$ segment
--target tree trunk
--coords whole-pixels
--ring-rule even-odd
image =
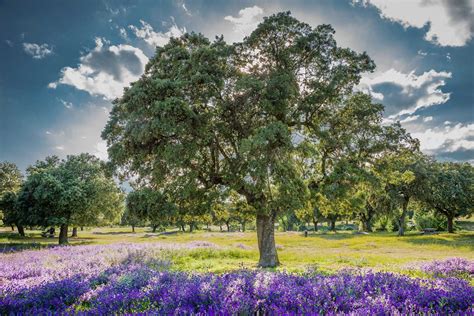
[[[18,232],[20,236],[25,237],[25,233],[24,228],[22,225],[18,225],[17,223],[17,226]]]
[[[193,223],[190,223],[189,226],[189,231],[190,233],[193,232],[193,225],[194,227]]]
[[[398,232],[398,236],[404,236],[404,229],[405,219],[407,212],[407,207],[409,202],[409,198],[406,198],[402,205],[402,213],[399,219],[398,220],[398,224],[399,228]]]
[[[318,222],[317,220],[313,220],[314,230],[316,233],[318,230],[318,226],[317,228]]]
[[[330,222],[330,230],[334,232],[336,232],[336,221],[335,219],[331,219]]]
[[[246,226],[246,222],[242,222],[241,224],[242,228],[242,232],[245,232]]]
[[[275,226],[275,219],[274,215],[257,215],[256,222],[257,233],[259,253],[259,267],[275,267],[279,265],[278,255],[277,254],[274,235]]]
[[[227,232],[230,232],[230,223],[228,222],[226,222]]]
[[[11,225],[11,228],[13,232],[15,230],[14,225]]]
[[[60,227],[59,239],[59,243],[60,245],[67,244],[68,242],[68,225],[66,224],[62,224]]]
[[[447,217],[447,227],[448,233],[454,233],[454,217],[455,216],[449,215]]]
[[[132,232],[135,233],[135,226],[133,225],[131,225],[132,229]]]
[[[72,237],[77,237],[78,236],[77,233],[77,227],[73,227],[72,232],[71,238]]]
[[[83,225],[82,227],[81,225],[80,230],[83,231],[84,229]]]
[[[157,228],[157,225],[152,225],[152,232],[155,233]]]

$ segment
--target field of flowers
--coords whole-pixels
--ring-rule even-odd
[[[421,265],[419,269],[426,274],[427,278],[412,278],[397,274],[365,271],[347,270],[331,275],[319,275],[315,273],[295,274],[257,270],[241,270],[223,274],[201,273],[187,273],[174,270],[164,254],[175,251],[186,251],[204,248],[219,248],[211,243],[197,241],[185,244],[164,244],[152,243],[57,247],[44,250],[31,250],[0,255],[0,314],[47,314],[52,312],[66,314],[118,314],[146,312],[150,314],[259,314],[349,314],[363,315],[372,314],[445,314],[473,312],[474,289],[468,282],[474,275],[473,262],[458,258]]]

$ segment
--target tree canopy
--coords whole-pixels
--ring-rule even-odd
[[[344,187],[347,170],[361,167],[386,147],[388,138],[398,144],[402,129],[398,126],[381,127],[382,106],[371,103],[370,96],[353,92],[363,72],[372,71],[376,65],[366,54],[337,46],[331,25],[321,25],[314,28],[292,17],[288,11],[267,17],[243,42],[228,45],[221,36],[212,42],[200,34],[191,33],[172,39],[163,47],[157,47],[155,56],[150,60],[142,77],[125,90],[123,96],[115,102],[102,136],[107,142],[111,164],[121,177],[136,177],[138,182],[171,192],[170,196],[181,199],[205,192],[208,199],[217,199],[220,193],[232,190],[244,197],[256,214],[258,243],[260,254],[259,266],[274,266],[279,263],[274,240],[274,224],[277,214],[285,210],[302,208],[308,194],[308,181],[319,189],[324,181],[326,191],[338,191]],[[315,171],[307,174],[308,167]]]
[[[18,195],[18,207],[23,223],[30,225],[45,226],[60,226],[59,244],[67,243],[67,230],[70,225],[80,226],[85,225],[101,225],[119,220],[123,207],[123,194],[114,181],[105,171],[103,163],[97,158],[89,154],[81,154],[76,156],[72,155],[63,160],[56,157],[49,157],[44,161],[40,161],[28,169],[28,176]]]

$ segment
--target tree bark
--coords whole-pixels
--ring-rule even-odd
[[[274,235],[275,225],[275,215],[257,215],[256,222],[257,233],[259,253],[259,267],[275,267],[279,265],[278,255],[277,254]]]
[[[80,230],[83,231],[84,229],[83,225],[82,227],[81,225]]]
[[[317,232],[318,230],[318,226],[317,228],[318,222],[318,221],[313,219],[314,231]]]
[[[222,224],[220,224],[219,226],[220,228],[221,233],[223,230]]]
[[[11,228],[13,232],[15,230],[14,225],[11,225]]]
[[[330,230],[334,232],[336,232],[336,221],[335,219],[331,219],[330,222]]]
[[[60,245],[67,244],[68,242],[68,225],[66,224],[61,224],[60,228],[59,239],[59,243]]]
[[[17,223],[17,226],[18,232],[20,236],[25,237],[25,233],[24,228],[22,225],[18,225]]]
[[[189,231],[190,233],[193,232],[193,225],[194,227],[193,223],[190,223],[189,226]]]
[[[452,215],[448,213],[449,215],[447,217],[447,227],[448,233],[454,233],[454,216],[452,216]]]
[[[77,227],[73,227],[72,232],[71,238],[72,237],[77,237],[78,236],[77,233]]]
[[[226,222],[227,232],[230,232],[230,223],[228,222]]]
[[[135,233],[135,226],[133,225],[131,225],[132,229],[132,232]]]
[[[157,228],[157,225],[152,225],[152,232],[155,233]]]
[[[242,222],[241,224],[242,228],[242,232],[245,232],[246,226],[246,222]]]

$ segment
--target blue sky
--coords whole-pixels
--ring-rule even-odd
[[[168,1],[72,1],[0,0],[0,161],[6,160],[14,162],[22,169],[52,153],[61,156],[88,151],[106,160],[106,147],[99,135],[107,120],[112,98],[119,97],[123,88],[140,76],[156,45],[164,45],[171,36],[178,36],[187,31],[200,32],[211,38],[222,33],[228,42],[238,41],[251,32],[264,16],[280,11],[290,10],[297,18],[314,26],[324,23],[333,25],[339,45],[368,53],[376,62],[377,68],[374,73],[365,75],[358,89],[371,93],[375,100],[385,105],[385,121],[390,122],[399,120],[406,129],[420,140],[422,151],[443,160],[474,161],[474,45],[473,41],[474,19],[471,0],[362,0],[262,1],[196,1],[192,0]]]

